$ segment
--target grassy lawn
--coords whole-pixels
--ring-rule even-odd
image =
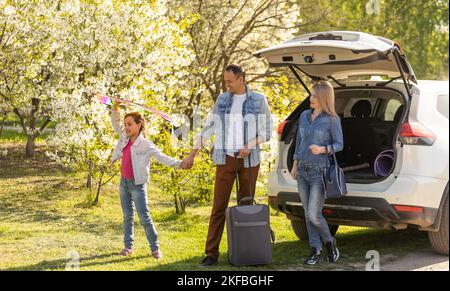
[[[19,133],[15,131],[6,129],[3,129],[0,139],[0,140],[3,144],[8,143],[16,143],[18,144],[23,142],[25,145],[26,139],[26,135],[23,133]],[[45,138],[50,134],[46,131],[43,135],[39,136],[36,140],[36,142],[40,143],[39,142],[43,143],[45,140]]]
[[[159,233],[160,244],[164,255],[163,260],[157,261],[151,258],[144,232],[136,217],[135,232],[135,249],[132,257],[124,258],[118,255],[122,247],[122,216],[118,194],[118,178],[105,187],[101,199],[101,205],[93,208],[82,207],[86,193],[84,176],[72,173],[47,160],[44,154],[45,144],[42,140],[38,143],[36,158],[26,160],[22,158],[24,145],[14,138],[0,139],[0,150],[7,148],[9,153],[6,157],[0,157],[0,264],[0,270],[65,270],[68,252],[75,251],[80,255],[80,270],[205,270],[197,266],[203,255],[210,210],[210,206],[189,207],[184,215],[176,215],[171,199],[151,184],[148,188],[150,211]],[[225,232],[222,240],[220,263],[210,270],[344,270],[363,269],[366,262],[365,255],[368,250],[378,250],[382,256],[382,262],[392,260],[405,254],[410,250],[428,248],[428,240],[426,234],[414,230],[398,231],[391,231],[350,227],[341,227],[336,235],[342,256],[339,264],[322,264],[312,267],[307,267],[302,264],[302,259],[309,251],[308,243],[298,241],[285,216],[272,210],[271,223],[277,237],[277,241],[273,248],[274,253],[273,264],[268,266],[235,268],[227,263],[226,253],[227,249]],[[264,187],[258,189],[260,202],[266,202]]]

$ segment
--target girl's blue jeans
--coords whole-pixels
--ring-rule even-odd
[[[148,202],[146,187],[146,184],[138,185],[134,185],[134,179],[126,179],[121,176],[120,185],[120,198],[123,214],[124,243],[126,248],[132,249],[133,245],[133,235],[134,213],[135,209],[136,209],[140,222],[145,230],[146,236],[151,248],[152,252],[159,249],[158,236],[147,206]]]

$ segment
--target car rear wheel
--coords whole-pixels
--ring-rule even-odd
[[[436,251],[441,254],[449,255],[449,200],[448,195],[443,205],[443,210],[441,222],[439,229],[439,231],[435,232],[428,232],[429,239],[432,247]]]
[[[309,239],[308,233],[305,221],[303,220],[291,220],[291,225],[297,237],[302,241],[308,241]],[[337,233],[339,226],[340,225],[329,225],[331,235],[333,236]]]

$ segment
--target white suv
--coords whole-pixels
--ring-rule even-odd
[[[301,82],[306,91],[311,92],[300,76],[306,76],[314,80],[325,79],[331,81],[335,89],[335,108],[341,119],[344,136],[344,149],[337,154],[339,163],[344,169],[349,193],[341,199],[327,199],[323,212],[334,235],[339,225],[345,225],[402,229],[413,227],[428,232],[432,247],[440,253],[449,255],[449,203],[448,198],[449,162],[449,81],[417,81],[407,60],[397,44],[385,38],[359,32],[340,31],[307,34],[257,52],[255,56],[265,58],[271,66],[288,66],[297,79]],[[310,107],[308,97],[278,126],[279,152],[276,166],[269,176],[268,193],[271,207],[286,214],[298,238],[308,240],[303,210],[295,181],[290,175],[295,145],[295,138],[301,112]],[[392,152],[380,159],[379,154],[387,150]],[[383,171],[377,171],[382,163]]]

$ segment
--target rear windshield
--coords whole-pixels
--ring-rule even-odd
[[[336,96],[335,107],[337,112],[341,118],[351,118],[356,116],[352,115],[355,113],[353,109],[357,106],[356,103],[369,103],[370,113],[366,118],[376,118],[381,121],[394,121],[396,115],[402,104],[402,97],[397,93],[392,91],[384,90],[343,90],[341,91],[336,91]]]
[[[387,121],[393,121],[398,109],[399,109],[402,104],[399,100],[395,99],[392,99],[388,101],[385,112],[384,113],[384,120]]]

